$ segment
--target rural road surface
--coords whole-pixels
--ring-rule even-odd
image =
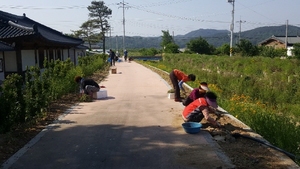
[[[105,99],[99,99],[92,102],[78,104],[74,106],[63,116],[53,124],[43,131],[32,140],[23,148],[3,164],[2,168],[21,169],[139,169],[182,169],[203,168],[207,169],[218,168],[233,168],[227,156],[223,154],[218,145],[214,142],[209,134],[203,131],[197,134],[189,134],[185,133],[181,126],[180,114],[183,109],[181,103],[175,102],[167,98],[167,91],[171,88],[160,76],[139,64],[134,62],[116,62],[117,72],[116,74],[109,73],[108,78],[99,84],[106,87],[108,97]],[[197,156],[193,155],[196,150]]]

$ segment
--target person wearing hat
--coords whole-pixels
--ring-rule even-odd
[[[182,117],[185,122],[199,122],[204,118],[210,123],[216,127],[219,127],[220,125],[216,120],[209,115],[210,113],[214,113],[215,111],[218,107],[217,102],[217,98],[216,94],[210,91],[208,91],[205,95],[204,97],[201,97],[195,100],[187,106],[184,109],[182,113]]]
[[[185,106],[189,105],[192,102],[197,99],[201,97],[204,97],[206,93],[207,92],[209,91],[208,84],[205,82],[201,82],[198,88],[193,89],[190,94],[190,95],[186,97],[186,99],[181,103]]]
[[[177,69],[173,69],[171,73],[169,75],[171,81],[173,85],[173,87],[175,91],[175,101],[178,102],[182,102],[182,98],[180,96],[180,90],[185,91],[182,85],[183,85],[184,82],[191,81],[195,81],[196,77],[194,74],[191,74],[187,75],[183,72]]]

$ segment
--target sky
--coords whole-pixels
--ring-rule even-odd
[[[234,11],[234,32],[241,32],[259,27],[267,26],[292,25],[300,27],[300,9],[300,0],[235,0],[234,4],[229,2],[233,0],[123,0],[104,0],[105,5],[113,11],[109,21],[112,28],[107,34],[109,36],[123,36],[125,31],[125,36],[132,36],[153,37],[162,36],[162,31],[168,31],[172,35],[184,35],[192,31],[200,29],[209,29],[226,30],[230,31],[230,26],[232,22],[232,11]],[[61,32],[66,33],[70,33],[80,29],[81,24],[89,19],[89,12],[87,7],[91,5],[92,0],[0,0],[0,10],[17,15],[22,15],[25,13],[28,18]],[[123,24],[123,18],[125,18],[125,24]],[[124,14],[123,11],[123,1],[124,3]]]

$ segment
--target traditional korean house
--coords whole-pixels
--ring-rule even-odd
[[[33,66],[37,65],[41,68],[43,68],[43,64],[45,59],[52,60],[60,59],[61,60],[65,60],[69,58],[76,64],[79,57],[85,56],[85,52],[87,48],[83,46],[83,40],[65,35],[55,30],[30,19],[24,13],[23,16],[19,16],[12,14],[6,12],[0,11],[0,41],[2,41],[2,46],[0,43],[0,58],[2,61],[3,77],[0,76],[0,81],[8,75],[12,73],[17,73],[23,76],[27,66]]]
[[[4,60],[4,52],[14,51],[14,48],[5,43],[0,41],[0,85],[1,85],[3,80],[5,79],[4,72],[5,68],[4,65],[5,67]]]
[[[293,46],[295,43],[300,43],[300,37],[298,36],[287,36],[289,37],[282,36],[274,36],[273,34],[273,36],[263,41],[258,44],[260,46],[267,46],[272,47],[276,49],[287,49],[287,56],[292,56],[292,52]]]

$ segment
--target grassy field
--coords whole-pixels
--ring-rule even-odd
[[[175,68],[182,70],[187,74],[193,73],[197,77],[195,82],[188,82],[189,85],[197,88],[200,82],[205,81],[209,83],[209,88],[218,94],[219,105],[233,115],[242,121],[266,139],[272,144],[298,156],[300,153],[300,103],[300,90],[298,87],[300,84],[299,75],[300,69],[298,60],[260,57],[238,57],[195,55],[180,54],[164,55],[163,61],[155,62],[148,61],[144,63],[168,72]]]

